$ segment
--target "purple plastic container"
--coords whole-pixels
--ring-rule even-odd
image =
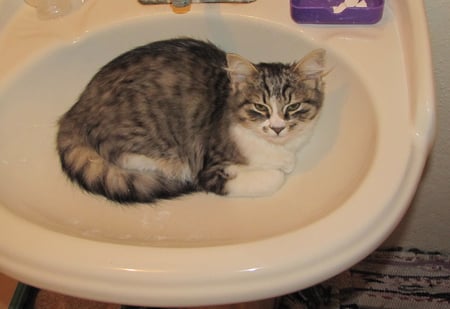
[[[367,7],[348,7],[340,13],[335,13],[332,7],[338,7],[345,0],[290,0],[291,10],[291,15],[294,21],[298,23],[313,24],[375,24],[382,18],[384,6],[384,0],[365,0]]]

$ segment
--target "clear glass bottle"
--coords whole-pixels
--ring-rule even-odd
[[[47,19],[59,17],[68,14],[72,9],[76,9],[86,2],[86,0],[25,0],[26,3],[36,8],[39,17],[43,19]]]

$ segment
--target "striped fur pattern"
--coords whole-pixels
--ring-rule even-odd
[[[148,202],[176,197],[188,193],[202,191],[235,196],[255,196],[273,193],[283,184],[285,175],[293,170],[295,163],[295,153],[317,117],[323,101],[324,50],[317,50],[294,64],[269,63],[253,64],[240,56],[226,53],[210,43],[187,38],[181,38],[150,43],[125,53],[104,66],[92,79],[75,104],[60,118],[57,136],[57,146],[62,168],[69,178],[88,191],[121,203]]]

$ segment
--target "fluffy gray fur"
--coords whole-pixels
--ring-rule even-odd
[[[284,175],[294,170],[295,154],[316,119],[323,101],[324,50],[316,50],[294,64],[268,63],[253,64],[240,56],[226,53],[210,43],[186,38],[155,42],[132,50],[109,62],[95,75],[72,108],[60,118],[56,144],[62,167],[69,178],[88,191],[121,203],[148,202],[176,197],[190,192],[205,191],[222,195],[251,196],[270,194],[278,189],[284,181]]]

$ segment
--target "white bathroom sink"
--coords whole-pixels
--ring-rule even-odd
[[[0,164],[0,271],[32,285],[76,296],[118,303],[151,306],[182,306],[227,303],[271,297],[304,288],[334,275],[361,259],[379,245],[401,219],[415,190],[432,140],[434,127],[434,107],[427,35],[421,1],[408,1],[399,8],[397,3],[389,1],[382,21],[376,26],[300,26],[289,19],[289,1],[259,0],[251,4],[194,4],[188,14],[176,15],[166,5],[140,6],[137,1],[109,0],[91,0],[78,11],[60,19],[42,21],[36,18],[33,8],[20,4],[6,23],[0,22]],[[100,197],[87,194],[69,182],[61,172],[55,145],[56,121],[73,104],[88,81],[101,66],[124,51],[152,41],[180,36],[187,36],[210,40],[228,51],[239,53],[255,61],[295,61],[316,47],[327,48],[329,67],[333,69],[326,79],[327,89],[323,112],[311,141],[298,156],[298,166],[282,189],[272,196],[261,198],[226,198],[202,193],[153,205],[119,206]],[[12,0],[3,0],[0,5],[8,5]]]

